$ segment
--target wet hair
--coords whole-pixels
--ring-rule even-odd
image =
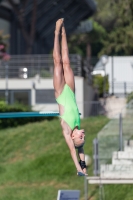
[[[84,143],[79,146],[75,146],[76,149],[79,149],[83,147],[84,145]]]
[[[85,141],[79,145],[76,145],[74,140],[73,140],[75,148],[78,149],[82,148],[84,146],[85,142]]]

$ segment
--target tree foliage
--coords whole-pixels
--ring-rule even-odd
[[[69,38],[69,42],[70,50],[73,53],[79,53],[82,55],[86,55],[86,47],[88,43],[90,43],[92,51],[92,56],[99,56],[99,57],[104,54],[111,55],[132,55],[133,53],[133,20],[133,0],[123,0],[125,1],[119,0],[97,0],[97,9],[96,13],[92,16],[93,26],[93,30],[89,33],[81,34],[77,35],[73,35]]]
[[[112,0],[107,0],[109,1],[103,0],[97,0],[97,10],[93,16],[93,18],[92,16],[93,20],[97,22],[102,26],[108,31],[111,31],[114,25],[116,17],[115,12],[111,7],[112,3]]]
[[[127,99],[127,103],[129,103],[132,99],[133,101],[133,93],[132,91],[129,95],[128,93]]]
[[[6,60],[6,61],[10,59],[10,55],[8,54],[7,53],[7,47],[8,45],[7,40],[8,40],[10,36],[8,34],[4,35],[3,32],[3,30],[0,30],[0,59],[5,60]]]
[[[4,30],[0,30],[0,42],[1,46],[2,44],[6,46],[7,46],[7,40],[9,39],[10,35],[8,34],[5,35],[3,31]]]
[[[109,90],[109,82],[107,74],[106,76],[96,75],[94,75],[93,78],[93,86],[98,89],[99,96],[102,97],[104,96],[104,92],[107,94]],[[104,90],[105,88],[105,92]]]
[[[113,25],[112,30],[108,32],[108,35],[107,40],[103,41],[103,46],[104,46],[100,52],[101,56],[102,54],[115,55],[132,55],[133,53],[133,31],[133,0],[127,0],[123,1],[119,0],[113,0],[110,5],[110,9],[112,9],[115,17],[115,21]]]
[[[107,33],[103,26],[101,26],[98,22],[91,20],[93,25],[93,29],[92,31],[88,33],[76,34],[72,34],[69,38],[68,40],[69,44],[70,53],[76,53],[81,55],[85,57],[86,57],[86,52],[87,44],[90,44],[91,46],[91,51],[93,56],[97,56],[97,54],[103,46],[103,39],[105,39],[107,34]]]

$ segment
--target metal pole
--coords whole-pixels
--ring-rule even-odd
[[[112,95],[114,95],[114,60],[112,55]]]
[[[127,85],[125,81],[124,84],[124,93],[125,97],[126,95],[127,91],[126,93],[127,89]]]
[[[5,77],[6,81],[5,79],[6,83],[5,94],[5,100],[7,105],[8,103],[8,64],[6,62],[5,69]]]
[[[122,151],[123,149],[123,136],[122,123],[122,115],[120,112],[119,119],[119,151]]]
[[[99,162],[98,149],[98,140],[96,137],[93,141],[93,147],[94,151],[93,155],[94,165],[93,173],[96,177],[99,173]]]
[[[99,164],[98,149],[98,140],[96,137],[93,141],[93,149],[94,153],[93,154],[94,166],[94,170],[93,171],[94,175],[96,175],[97,176],[99,172]],[[84,180],[84,186],[85,200],[88,200],[88,181],[85,175]]]
[[[104,106],[106,103],[106,68],[105,64],[103,65],[105,74],[104,75],[104,92],[103,90],[104,96]]]
[[[84,180],[84,188],[85,196],[85,200],[88,200],[88,181],[85,175]]]

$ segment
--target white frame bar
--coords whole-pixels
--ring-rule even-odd
[[[86,177],[87,181],[88,179],[88,184],[133,184],[133,178],[129,179],[131,178],[111,178],[113,179],[109,178],[95,177]]]

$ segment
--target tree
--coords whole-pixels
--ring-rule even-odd
[[[97,0],[97,9],[96,13],[92,16],[93,22],[93,30],[89,33],[77,35],[72,35],[69,39],[70,52],[75,53],[80,53],[80,54],[85,56],[86,54],[86,47],[88,43],[91,45],[92,56],[97,56],[99,57],[104,54],[111,55],[132,55],[133,53],[133,20],[133,0],[123,0],[125,1],[119,0]]]
[[[113,29],[115,21],[116,21],[116,16],[115,12],[112,8],[112,0],[97,0],[97,10],[93,16],[92,15],[93,20],[97,22],[109,32],[110,31]]]
[[[37,0],[33,0],[32,7],[33,5],[32,13],[31,22],[28,28],[27,26],[25,12],[27,4],[29,0],[20,0],[20,3],[18,4],[15,3],[14,0],[8,0],[9,3],[12,7],[17,17],[19,24],[21,30],[24,38],[26,42],[27,46],[27,48],[26,53],[29,54],[32,52],[33,45],[35,37],[35,32],[36,34],[35,28],[36,20],[37,4]]]
[[[70,52],[73,53],[78,53],[84,56],[86,56],[86,48],[87,44],[90,44],[91,48],[91,55],[96,57],[99,56],[99,52],[104,48],[104,41],[107,41],[108,36],[107,33],[112,30],[113,27],[115,22],[115,14],[113,10],[111,9],[110,8],[111,4],[111,0],[107,1],[108,0],[97,0],[97,10],[91,19],[93,24],[93,29],[91,32],[83,34],[75,35],[74,34],[70,36],[68,41],[69,41]]]
[[[97,22],[93,20],[91,20],[93,25],[93,29],[92,31],[88,33],[76,34],[72,34],[68,39],[69,46],[70,52],[71,53],[76,53],[82,55],[84,57],[88,56],[87,55],[87,45],[90,45],[91,49],[91,53],[89,53],[93,56],[97,56],[99,52],[103,46],[103,39],[105,39],[107,34],[106,30]]]
[[[101,50],[98,55],[108,54],[109,55],[132,55],[133,53],[133,42],[132,44],[133,36],[133,30],[132,32],[133,26],[133,0],[123,0],[125,1],[117,0],[108,0],[110,1],[102,0],[97,0],[98,3],[97,6],[98,7],[97,12],[93,17],[93,19],[100,23],[106,30],[108,33],[106,39],[103,39],[102,42],[103,48],[102,46]]]
[[[6,52],[7,50],[7,44],[6,40],[11,36],[7,35],[3,35],[3,31],[1,29],[0,32],[0,60],[3,59],[1,60],[6,60],[6,61],[10,59],[10,55],[6,53],[8,52]]]

